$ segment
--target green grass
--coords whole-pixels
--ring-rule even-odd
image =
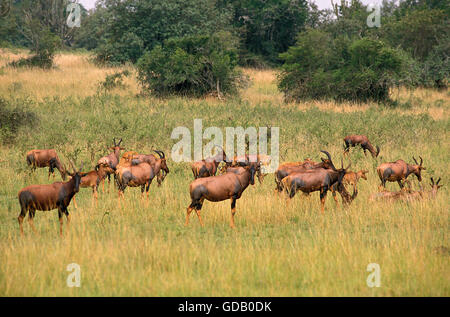
[[[24,104],[39,117],[38,126],[21,128],[12,144],[0,146],[0,295],[5,296],[444,296],[450,296],[449,246],[449,121],[446,117],[436,120],[426,113],[404,112],[373,105],[350,112],[341,112],[309,107],[300,108],[269,101],[259,102],[243,99],[221,101],[175,98],[167,100],[130,96],[48,97],[42,101],[23,93],[16,95],[4,95],[11,103]],[[273,175],[266,176],[264,183],[249,187],[237,202],[236,231],[229,227],[230,201],[218,203],[205,202],[201,213],[206,226],[202,229],[193,213],[188,227],[184,227],[185,211],[190,202],[188,188],[192,176],[187,163],[168,162],[170,173],[160,188],[152,183],[149,202],[141,201],[139,188],[127,188],[122,209],[117,206],[117,192],[111,185],[110,192],[100,192],[98,206],[93,208],[90,189],[81,189],[77,196],[78,210],[69,205],[72,222],[64,237],[59,239],[57,211],[37,212],[35,222],[38,234],[34,235],[25,220],[25,238],[20,238],[17,220],[19,209],[17,192],[26,185],[48,183],[46,170],[41,169],[31,176],[26,166],[25,153],[32,148],[56,148],[66,162],[69,156],[91,169],[99,157],[107,153],[113,137],[122,137],[125,148],[147,154],[153,146],[169,153],[176,140],[170,140],[171,131],[179,125],[192,129],[194,117],[203,119],[203,127],[280,126],[280,161],[296,161],[309,157],[318,161],[321,149],[328,150],[339,165],[342,152],[342,138],[349,133],[365,134],[382,149],[378,160],[367,157],[358,149],[351,149],[352,170],[369,169],[369,179],[359,183],[359,195],[349,208],[336,207],[331,195],[327,198],[325,214],[320,214],[319,193],[314,193],[307,197],[299,194],[287,205],[284,197],[275,195]],[[421,155],[427,169],[423,176],[427,188],[430,176],[443,178],[443,186],[436,199],[409,203],[368,203],[368,197],[379,189],[375,169],[379,163],[402,158],[409,162]],[[81,288],[66,287],[67,265],[73,262],[81,265]],[[368,288],[366,266],[373,262],[381,265],[381,288]],[[397,184],[388,184],[389,190],[397,190]]]

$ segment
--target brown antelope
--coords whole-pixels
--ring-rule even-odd
[[[94,170],[86,173],[81,173],[82,179],[81,177],[80,186],[82,188],[86,188],[91,187],[93,192],[93,199],[94,199],[96,204],[97,204],[98,192],[98,187],[100,183],[106,176],[106,169],[109,167],[103,164],[96,165]],[[73,199],[74,207],[77,208],[76,200],[74,195]]]
[[[31,185],[24,188],[19,191],[18,196],[19,202],[21,207],[21,211],[18,217],[19,227],[22,236],[23,234],[23,220],[28,212],[30,226],[35,233],[36,233],[33,221],[36,210],[49,211],[57,208],[60,225],[60,234],[62,237],[63,215],[65,213],[67,220],[67,226],[70,222],[70,216],[67,208],[72,198],[79,190],[81,179],[82,164],[78,172],[75,168],[72,162],[70,162],[73,169],[73,173],[68,173],[72,178],[66,182],[56,182],[52,184],[44,185]]]
[[[374,158],[378,156],[380,151],[380,147],[376,146],[376,150],[365,135],[349,135],[344,138],[344,155],[349,153],[350,147],[354,147],[359,144],[362,148],[364,150],[364,154],[367,155],[366,151],[368,150]]]
[[[115,170],[117,165],[119,162],[120,151],[125,149],[123,147],[119,147],[122,141],[122,137],[117,144],[115,138],[113,138],[114,146],[109,149],[113,151],[109,155],[102,157],[97,161],[97,165],[98,165],[102,164],[107,166],[105,169],[106,175],[108,178],[108,185],[110,185],[110,180],[111,174],[115,175]],[[102,188],[104,192],[104,184],[105,180],[103,178],[102,184]]]
[[[422,170],[426,170],[426,168],[422,166],[423,160],[419,155],[420,161],[420,165],[414,157],[413,158],[416,164],[415,165],[411,165],[400,159],[394,162],[384,163],[377,167],[377,172],[380,179],[381,180],[380,189],[385,189],[386,181],[392,182],[396,181],[399,185],[402,190],[404,187],[404,183],[409,175],[412,174],[416,175],[419,182],[423,181],[421,175]]]
[[[116,170],[117,180],[119,191],[119,198],[122,196],[126,187],[141,187],[141,192],[143,196],[145,185],[147,185],[146,189],[147,199],[149,198],[149,188],[154,177],[162,170],[167,174],[170,173],[166,163],[165,155],[162,151],[158,151],[159,156],[160,154],[160,159],[156,161],[154,166],[147,162],[138,162],[138,164],[134,165],[130,162],[129,166],[122,166]]]
[[[283,188],[281,183],[284,178],[292,173],[301,172],[314,169],[326,169],[331,168],[329,159],[320,158],[323,162],[319,163],[312,161],[309,158],[302,162],[290,162],[284,163],[279,166],[275,172],[276,191],[280,193]]]
[[[61,162],[55,150],[53,149],[46,149],[42,150],[33,150],[29,151],[26,155],[27,164],[32,167],[31,168],[33,172],[38,166],[39,168],[49,167],[48,177],[49,179],[52,174],[54,178],[54,168],[58,169],[60,173],[63,180],[67,179],[66,178],[66,168]]]
[[[234,218],[236,211],[236,200],[240,198],[242,194],[249,184],[254,185],[254,176],[257,171],[257,167],[254,165],[248,165],[244,167],[231,168],[230,172],[217,176],[213,176],[202,178],[198,178],[191,183],[189,188],[191,200],[191,203],[187,209],[186,220],[185,225],[187,226],[189,222],[189,217],[192,211],[195,210],[201,226],[204,225],[201,218],[200,211],[205,199],[209,201],[216,202],[231,199],[231,220],[230,225],[233,229],[235,227]]]
[[[233,161],[229,162],[222,167],[222,173],[227,172],[229,167],[234,167],[250,165],[254,165],[257,170],[257,175],[259,183],[262,184],[264,177],[268,174],[263,174],[261,167],[268,166],[271,161],[271,157],[267,155],[258,154],[256,155],[250,154],[246,154],[242,156],[234,156]]]
[[[335,183],[331,189],[333,197],[337,205],[338,202],[336,196],[336,191],[339,192],[343,200],[344,204],[348,204],[356,198],[358,192],[357,188],[357,184],[360,178],[367,180],[367,176],[365,175],[369,172],[366,170],[361,170],[357,172],[347,171],[342,180],[342,184]],[[344,185],[353,185],[353,194],[351,197],[347,192]]]
[[[371,201],[378,201],[382,200],[387,201],[397,201],[395,200],[409,201],[418,200],[426,198],[435,198],[439,189],[443,186],[438,184],[441,179],[440,177],[435,184],[434,180],[431,177],[431,190],[425,191],[413,191],[409,190],[407,191],[403,190],[396,192],[385,191],[376,193],[371,195],[369,199]]]
[[[222,161],[229,165],[229,163],[225,151],[220,147],[221,151],[217,155],[198,161],[191,163],[191,168],[195,179],[204,177],[215,176],[219,165]]]
[[[137,154],[132,157],[132,165],[136,165],[142,162],[146,162],[150,164],[154,169],[157,164],[161,165],[162,164],[162,160],[166,161],[165,155],[164,155],[163,151],[158,150],[154,150],[154,152],[158,154],[159,158],[152,154]],[[158,186],[161,186],[162,182],[165,178],[167,174],[166,170],[162,169],[161,168],[157,175],[157,180]]]
[[[342,183],[345,185],[351,185],[353,186],[353,190],[356,191],[357,189],[357,184],[360,178],[361,179],[367,180],[367,176],[365,175],[370,171],[365,170],[361,170],[357,172],[349,171],[347,171],[343,178]]]
[[[325,169],[321,168],[309,170],[306,171],[293,173],[282,179],[282,186],[291,199],[293,198],[298,190],[308,194],[315,191],[320,191],[321,209],[322,213],[324,212],[324,208],[327,191],[336,183],[340,185],[347,169],[350,167],[350,163],[346,168],[336,169],[332,162],[330,154],[327,152],[322,150],[321,152],[325,153],[329,159],[330,169]]]

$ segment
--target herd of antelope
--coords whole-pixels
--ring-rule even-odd
[[[35,232],[33,221],[36,209],[44,211],[57,209],[60,225],[59,232],[62,237],[63,213],[69,226],[70,216],[67,208],[73,198],[75,208],[77,208],[75,197],[80,188],[93,188],[93,202],[97,203],[99,186],[101,182],[104,191],[106,177],[109,183],[113,174],[115,185],[118,189],[119,204],[127,187],[141,187],[142,198],[145,190],[148,199],[150,185],[156,176],[159,187],[169,172],[164,151],[154,150],[157,156],[130,151],[120,154],[125,149],[121,147],[122,139],[117,142],[114,137],[110,155],[99,158],[93,171],[82,172],[82,166],[77,170],[73,162],[69,160],[73,172],[68,171],[54,149],[29,151],[26,155],[26,161],[33,171],[38,167],[49,167],[48,177],[53,176],[56,168],[60,173],[63,181],[42,185],[30,185],[20,190],[18,196],[21,209],[18,219],[21,236],[23,233],[23,221],[27,214],[31,228]],[[200,213],[204,200],[215,202],[231,199],[231,213],[230,226],[235,227],[234,216],[236,212],[236,201],[240,198],[247,187],[255,184],[255,174],[261,184],[265,175],[261,168],[270,164],[271,158],[266,155],[249,155],[228,157],[223,149],[219,145],[217,155],[190,164],[194,178],[189,187],[191,202],[187,209],[185,225],[188,225],[191,212],[195,210],[200,223],[203,227],[203,223]],[[354,172],[349,170],[351,164],[344,168],[342,160],[340,169],[336,167],[328,151],[320,150],[327,156],[317,163],[309,159],[299,162],[287,162],[280,165],[274,173],[276,186],[275,191],[279,193],[284,192],[289,200],[299,191],[307,195],[316,191],[320,192],[321,211],[324,212],[326,196],[330,190],[337,205],[336,193],[340,193],[344,205],[349,205],[358,195],[357,183],[361,179],[367,180],[367,169]],[[377,173],[381,182],[380,191],[370,196],[369,200],[402,200],[406,201],[434,197],[440,187],[440,177],[436,182],[431,178],[431,191],[413,191],[407,177],[413,173],[421,183],[422,179],[423,160],[419,155],[420,163],[413,157],[415,164],[409,164],[402,160],[382,164],[377,167]],[[351,135],[344,138],[344,156],[348,154],[350,147],[361,146],[365,155],[368,150],[374,158],[378,157],[381,149],[372,145],[365,135]],[[398,182],[401,191],[394,192],[386,191],[385,186],[387,182]],[[354,190],[351,196],[344,185],[351,185]],[[68,174],[71,180],[65,181]]]

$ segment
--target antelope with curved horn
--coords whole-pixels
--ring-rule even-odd
[[[54,178],[54,169],[56,168],[60,173],[63,180],[67,179],[66,178],[66,168],[61,162],[55,150],[53,149],[46,149],[42,150],[32,150],[26,153],[26,157],[27,163],[29,167],[30,165],[33,172],[38,166],[40,168],[49,167],[48,177],[49,179],[52,174]]]
[[[333,163],[330,154],[326,151],[322,150],[320,151],[327,155],[331,169],[325,169],[321,168],[300,172],[293,173],[282,179],[282,186],[291,199],[293,198],[298,190],[308,194],[315,191],[320,191],[321,209],[322,213],[324,212],[324,208],[327,191],[336,183],[340,186],[346,171],[350,166],[351,164],[346,168],[336,169]]]
[[[31,185],[19,190],[18,197],[21,209],[18,219],[21,235],[23,235],[23,220],[28,213],[29,221],[30,225],[34,232],[36,232],[33,221],[36,210],[49,211],[57,208],[60,225],[60,236],[62,236],[63,214],[65,214],[68,226],[70,222],[70,216],[67,208],[69,205],[71,200],[79,190],[81,179],[82,163],[78,172],[71,161],[69,161],[73,169],[73,173],[68,173],[72,178],[66,182],[56,182],[52,184],[44,185]]]
[[[280,193],[283,189],[282,180],[289,175],[294,173],[303,172],[310,170],[317,169],[326,169],[331,168],[331,163],[329,159],[321,158],[322,162],[319,163],[315,162],[308,158],[302,162],[289,162],[281,164],[277,169],[274,174],[275,175],[276,191]]]
[[[154,168],[158,165],[160,166],[159,171],[157,174],[157,182],[160,187],[162,183],[165,178],[169,172],[169,170],[167,167],[166,159],[163,151],[158,150],[154,150],[154,152],[158,154],[159,158],[152,154],[138,154],[133,156],[132,159],[132,165],[136,165],[142,162],[146,162],[148,163]]]
[[[116,138],[113,138],[114,146],[109,148],[112,152],[109,155],[101,157],[97,162],[97,166],[98,165],[102,164],[107,166],[105,169],[106,175],[108,178],[108,185],[110,185],[111,179],[111,174],[115,174],[115,170],[119,162],[120,151],[125,149],[124,148],[120,146],[122,142],[122,138],[121,137],[118,143],[116,143]],[[102,184],[102,188],[104,192],[104,184],[105,180],[103,178]]]
[[[216,155],[199,161],[191,163],[191,168],[195,179],[205,177],[215,176],[219,165],[222,161],[229,165],[229,163],[225,152],[222,147],[216,146],[222,150]]]
[[[357,145],[361,145],[362,149],[364,150],[364,154],[367,155],[366,151],[368,150],[374,158],[378,156],[380,151],[380,150],[379,146],[376,146],[376,151],[374,146],[370,143],[369,139],[364,135],[349,135],[344,138],[344,155],[349,153],[350,147],[354,147]]]
[[[169,170],[166,163],[165,155],[163,151],[156,151],[160,157],[153,167],[150,163],[144,161],[142,162],[134,162],[138,164],[134,165],[131,161],[129,166],[124,166],[116,170],[117,180],[118,185],[119,189],[119,198],[122,197],[126,187],[141,187],[141,192],[143,196],[144,190],[146,190],[147,200],[149,196],[149,188],[154,177],[162,170],[169,174]],[[146,184],[148,186],[145,188]]]
[[[385,189],[387,181],[392,182],[397,182],[402,190],[404,187],[404,183],[410,174],[414,174],[417,178],[420,183],[422,180],[421,174],[422,170],[426,170],[426,168],[422,166],[423,160],[419,155],[420,161],[420,165],[414,157],[413,158],[415,165],[408,164],[404,160],[400,159],[394,162],[384,163],[377,167],[377,173],[381,181],[380,188]]]
[[[186,220],[185,225],[187,226],[189,222],[189,217],[192,211],[195,210],[201,226],[204,225],[201,218],[200,211],[205,199],[209,201],[216,202],[231,199],[231,216],[230,225],[233,229],[235,227],[234,216],[236,212],[236,202],[241,196],[244,191],[250,184],[254,186],[254,177],[257,170],[254,165],[246,165],[245,167],[231,168],[228,173],[217,176],[213,176],[202,178],[198,178],[191,183],[189,188],[191,200],[191,203],[187,209]]]

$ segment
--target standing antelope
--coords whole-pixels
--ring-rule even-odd
[[[158,154],[159,158],[152,154],[137,154],[132,157],[132,165],[136,165],[142,162],[146,162],[150,164],[154,169],[157,164],[161,165],[162,164],[162,160],[166,161],[166,159],[163,151],[158,150],[154,150],[154,152]],[[165,178],[167,176],[168,170],[167,168],[167,173],[165,169],[160,169],[160,170],[157,174],[157,180],[158,186],[161,186],[162,182]]]
[[[159,151],[157,153],[160,155],[160,159],[156,161],[155,165],[153,166],[149,163],[144,161],[142,162],[138,161],[133,164],[133,160],[128,166],[122,166],[116,170],[117,180],[118,185],[119,189],[119,198],[122,196],[126,187],[141,187],[142,196],[146,185],[148,186],[146,188],[147,200],[149,196],[149,188],[154,177],[162,170],[167,174],[170,172],[167,166],[164,152]]]
[[[377,167],[377,172],[379,177],[381,181],[380,188],[385,189],[386,181],[392,182],[396,181],[399,185],[402,190],[404,187],[404,183],[409,175],[412,174],[416,175],[419,182],[422,182],[421,171],[427,169],[422,166],[423,160],[419,155],[420,161],[420,165],[414,157],[413,158],[416,164],[415,165],[411,165],[400,159],[394,162],[384,163]]]
[[[350,166],[350,165],[346,168],[336,169],[332,162],[330,154],[324,150],[320,151],[327,155],[331,169],[322,169],[322,168],[293,173],[282,179],[282,186],[291,199],[293,198],[298,190],[308,194],[315,191],[320,191],[321,209],[322,213],[324,212],[324,208],[327,191],[336,183],[340,186],[346,171]]]
[[[98,187],[100,183],[106,176],[106,169],[109,167],[104,164],[100,164],[96,166],[94,170],[86,173],[81,173],[82,179],[81,177],[80,186],[82,188],[86,188],[91,187],[93,192],[93,199],[94,199],[96,204],[97,204],[98,192]],[[77,208],[76,200],[74,195],[73,199],[74,207]]]
[[[293,173],[302,172],[315,169],[331,168],[330,161],[331,160],[327,159],[321,158],[322,162],[321,163],[317,163],[309,159],[302,162],[288,162],[280,165],[275,172],[276,191],[280,193],[283,188],[281,183],[284,178]]]
[[[354,191],[357,191],[357,184],[360,178],[361,179],[367,180],[367,176],[365,175],[370,171],[365,170],[361,170],[357,172],[349,171],[347,171],[343,178],[342,183],[345,185],[352,185]]]
[[[200,178],[204,177],[215,176],[219,165],[222,161],[229,165],[229,163],[225,152],[222,147],[221,150],[217,155],[198,161],[191,163],[191,168],[193,173],[194,179]]]
[[[367,155],[366,151],[368,150],[374,158],[378,156],[380,151],[380,147],[376,146],[376,150],[365,135],[349,135],[344,138],[344,155],[348,154],[350,147],[354,147],[359,144],[362,148],[364,150],[364,154]]]
[[[102,164],[107,166],[105,169],[106,175],[108,178],[108,185],[110,185],[111,178],[110,180],[110,178],[111,174],[115,174],[115,170],[117,165],[119,162],[120,151],[125,149],[121,147],[120,148],[121,141],[122,143],[122,137],[117,144],[115,138],[113,138],[114,146],[109,149],[113,151],[109,155],[102,157],[97,161],[97,165],[98,165]],[[103,178],[102,184],[102,188],[104,192],[104,184],[105,180]]]
[[[249,184],[254,185],[254,177],[259,167],[255,167],[255,165],[248,165],[244,167],[231,168],[230,172],[217,176],[213,176],[202,178],[198,178],[191,183],[189,188],[191,200],[191,203],[187,209],[186,220],[185,225],[187,226],[189,222],[189,217],[192,211],[195,210],[202,227],[204,225],[202,221],[200,213],[204,200],[215,202],[222,201],[227,199],[231,199],[231,220],[230,225],[233,229],[235,227],[234,218],[236,211],[236,200],[240,198],[242,194]]]
[[[42,150],[31,150],[26,154],[26,158],[28,166],[31,166],[32,172],[38,167],[42,168],[49,167],[48,177],[49,179],[52,174],[54,178],[54,168],[58,169],[60,173],[63,180],[67,179],[66,178],[66,169],[59,159],[57,154],[54,149],[46,149]]]
[[[28,211],[30,225],[33,231],[36,232],[33,221],[36,210],[49,211],[57,208],[60,225],[60,236],[62,236],[63,216],[63,212],[66,216],[68,226],[70,222],[70,216],[67,208],[72,198],[79,190],[79,186],[80,186],[82,165],[77,172],[72,162],[70,162],[73,169],[73,173],[68,173],[72,178],[66,182],[56,182],[52,184],[44,185],[31,185],[19,190],[18,197],[21,209],[18,219],[21,235],[23,235],[23,221]]]

